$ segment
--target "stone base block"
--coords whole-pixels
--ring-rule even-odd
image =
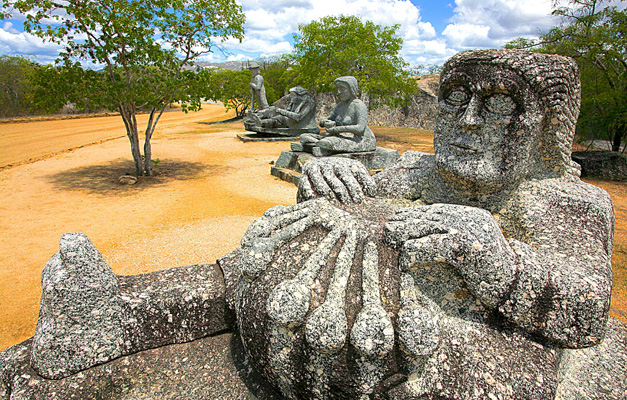
[[[261,134],[237,134],[237,138],[244,142],[261,142],[261,141],[265,142],[288,141],[292,141],[297,139],[299,137],[277,136]]]

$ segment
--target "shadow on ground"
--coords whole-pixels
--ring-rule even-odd
[[[188,180],[203,176],[208,176],[224,172],[232,168],[219,165],[209,165],[200,163],[166,159],[160,160],[153,170],[154,175],[150,177],[138,177],[137,183],[131,185],[119,184],[119,178],[123,175],[135,175],[134,163],[126,159],[117,159],[105,164],[93,165],[77,168],[46,176],[59,190],[78,190],[96,194],[111,195],[130,195],[149,188],[164,185],[176,180]]]

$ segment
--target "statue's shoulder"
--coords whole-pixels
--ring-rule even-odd
[[[610,196],[605,190],[577,179],[560,179],[553,178],[549,179],[530,180],[521,185],[520,190],[521,194],[539,199],[559,207],[565,207],[577,205],[599,209],[613,209],[612,201]]]
[[[592,223],[599,227],[603,226],[605,231],[613,230],[614,220],[614,210],[611,197],[605,190],[577,179],[543,179],[527,181],[520,186],[516,199],[519,204],[518,208],[529,218],[545,221],[546,224],[552,221],[556,224],[572,224],[586,226]]]
[[[414,169],[433,170],[435,167],[435,155],[431,153],[427,153],[416,151],[407,151],[403,153],[395,164],[396,168]]]

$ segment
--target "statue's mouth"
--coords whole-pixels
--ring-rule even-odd
[[[477,154],[479,151],[476,147],[469,145],[457,142],[458,143],[450,143],[449,146],[455,153],[462,155],[468,155]]]

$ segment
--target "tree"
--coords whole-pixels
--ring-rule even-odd
[[[607,137],[612,143],[612,150],[620,151],[621,143],[627,135],[627,14],[625,10],[620,11],[615,7],[607,6],[607,0],[569,0],[568,5],[554,8],[553,14],[562,17],[561,24],[542,34],[538,40],[520,38],[510,43],[505,47],[531,49],[542,52],[565,55],[575,59],[580,69],[582,88],[582,97],[581,112],[577,128],[579,136],[594,139],[601,137]]]
[[[32,75],[32,83],[34,87],[33,104],[36,108],[47,113],[59,112],[67,103],[73,104],[78,111],[89,113],[93,110],[107,107],[111,105],[112,101],[106,97],[107,76],[105,72],[88,69],[83,69],[79,63],[74,63],[61,66],[45,65],[40,66]]]
[[[39,69],[37,64],[23,57],[2,55],[0,58],[0,71],[3,71],[0,75],[0,117],[11,117],[31,114],[34,110],[32,103],[34,88],[32,82],[32,75]]]
[[[183,69],[201,55],[210,52],[216,45],[214,39],[243,38],[244,14],[235,0],[12,0],[5,0],[3,4],[4,14],[14,9],[26,15],[24,29],[46,40],[64,45],[60,58],[69,66],[77,58],[105,66],[105,79],[101,87],[102,95],[121,114],[131,146],[137,175],[151,175],[151,148],[150,141],[160,117],[168,105],[178,98],[190,99],[182,90],[188,87],[187,80],[194,79],[193,72]],[[145,109],[150,113],[145,132],[143,167],[140,147],[136,114],[141,109]]]
[[[235,109],[237,117],[243,117],[250,106],[251,94],[250,90],[251,74],[248,70],[236,71],[225,69],[216,69],[214,70],[205,70],[199,74],[204,75],[203,80],[205,89],[202,93],[202,97],[212,100],[222,102],[228,110]]]
[[[294,81],[307,88],[319,92],[333,91],[333,83],[336,78],[345,75],[354,75],[359,82],[361,90],[368,93],[371,99],[376,99],[391,105],[397,105],[417,90],[414,80],[408,79],[409,73],[405,70],[408,65],[399,55],[404,40],[396,35],[399,25],[388,27],[382,27],[370,21],[363,22],[358,16],[329,16],[299,27],[300,35],[295,35],[295,49],[290,58],[293,64]]]

